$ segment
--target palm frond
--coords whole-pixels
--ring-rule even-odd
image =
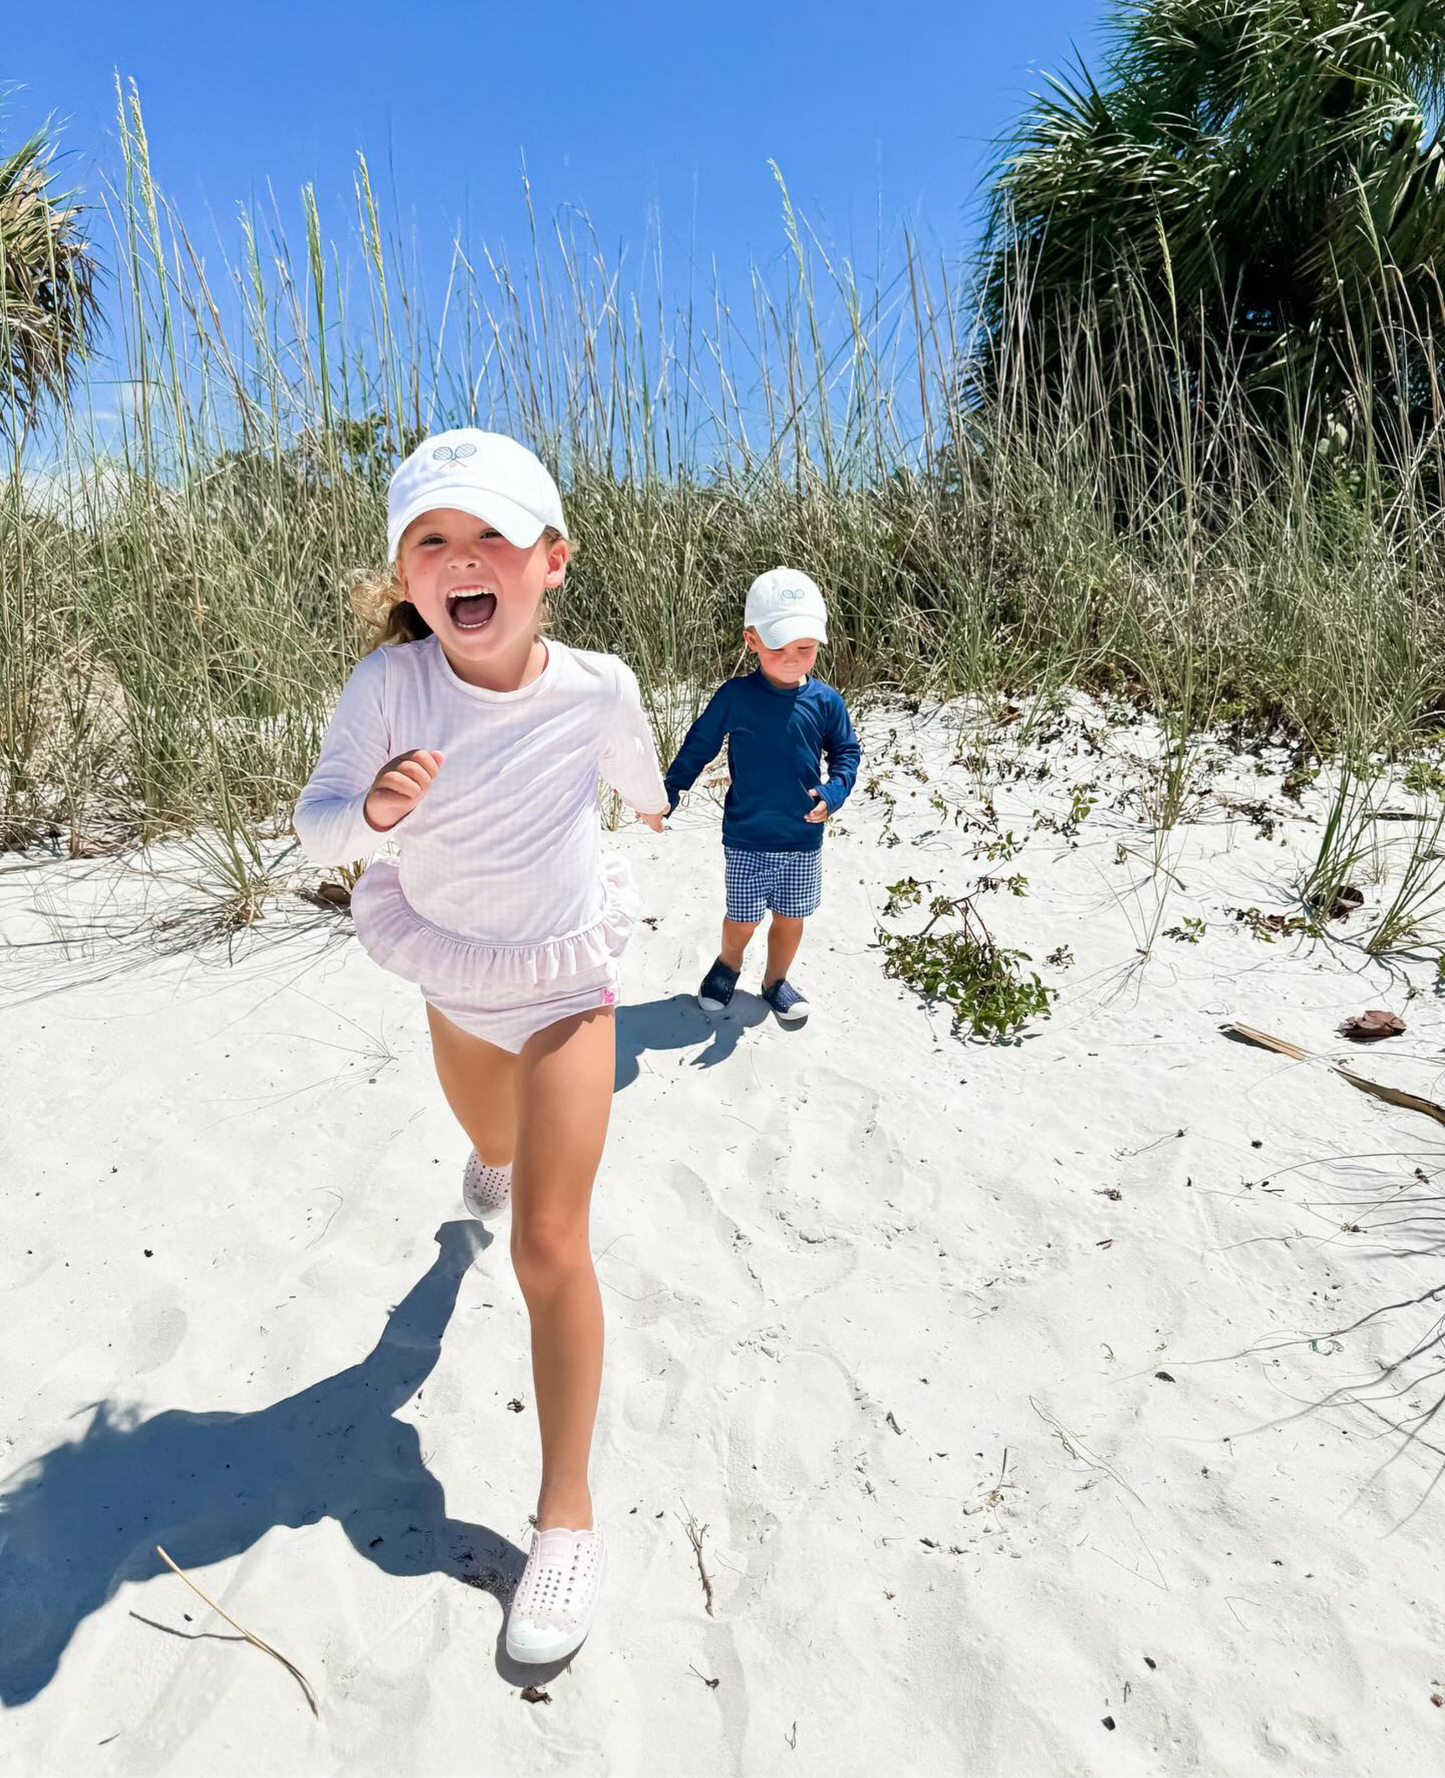
[[[98,268],[82,229],[82,211],[76,201],[56,188],[53,175],[53,145],[42,131],[0,162],[0,431],[13,436],[27,428],[47,400],[66,400],[75,374],[91,347],[99,317],[96,291]]]
[[[1445,256],[1445,149],[1439,115],[1445,84],[1445,6],[1430,0],[1125,0],[1115,7],[1100,79],[1081,64],[1052,82],[1000,148],[981,263],[986,306],[995,317],[1006,312],[1010,269],[1023,249],[1030,254],[1030,304],[1045,355],[1055,326],[1060,351],[1076,310],[1091,310],[1107,320],[1122,282],[1188,319],[1186,334],[1256,357],[1262,378],[1273,379],[1283,352],[1308,356],[1312,386],[1326,404],[1333,394],[1315,369],[1334,332],[1369,330],[1383,280],[1429,283]]]

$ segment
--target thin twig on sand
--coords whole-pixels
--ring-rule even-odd
[[[1112,1466],[1089,1450],[1078,1436],[1067,1431],[1054,1415],[1030,1395],[1029,1404],[1059,1440],[1069,1456],[1105,1474],[1143,1506],[1145,1502]]]
[[[709,1527],[705,1524],[699,1528],[695,1518],[683,1501],[684,1510],[689,1514],[686,1520],[679,1520],[684,1526],[695,1553],[699,1573],[705,1596],[706,1610],[709,1616],[715,1616],[713,1600],[713,1585],[704,1564],[702,1549],[702,1540]]]
[[[248,1642],[269,1655],[289,1671],[301,1687],[314,1717],[320,1716],[313,1688],[305,1676],[290,1660],[235,1621],[191,1580],[161,1546],[156,1546],[157,1552],[170,1569],[190,1587],[205,1603],[228,1623]]]

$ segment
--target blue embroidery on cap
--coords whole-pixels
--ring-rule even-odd
[[[477,447],[470,443],[463,443],[455,447],[444,445],[436,447],[432,453],[433,459],[441,461],[462,460],[476,454]]]
[[[776,596],[779,602],[785,604],[797,604],[804,599],[805,593],[802,588],[790,586],[779,589]]]

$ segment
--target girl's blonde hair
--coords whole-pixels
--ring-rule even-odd
[[[388,645],[422,640],[434,632],[412,603],[404,598],[397,566],[392,562],[379,569],[358,571],[353,574],[349,591],[352,611],[369,632],[369,650]],[[550,606],[544,596],[537,613],[537,633],[541,633],[551,622]],[[563,535],[549,525],[541,534],[549,548]]]

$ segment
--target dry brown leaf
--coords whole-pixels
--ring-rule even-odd
[[[1357,1041],[1373,1041],[1404,1033],[1406,1029],[1404,1021],[1395,1014],[1383,1009],[1371,1009],[1348,1018],[1337,1028],[1339,1034]]]
[[[327,882],[315,888],[306,888],[299,891],[301,898],[316,906],[331,909],[348,909],[351,904],[351,891],[341,885]]]
[[[1345,884],[1340,890],[1325,914],[1326,920],[1344,919],[1352,912],[1364,905],[1364,894],[1352,884]]]

